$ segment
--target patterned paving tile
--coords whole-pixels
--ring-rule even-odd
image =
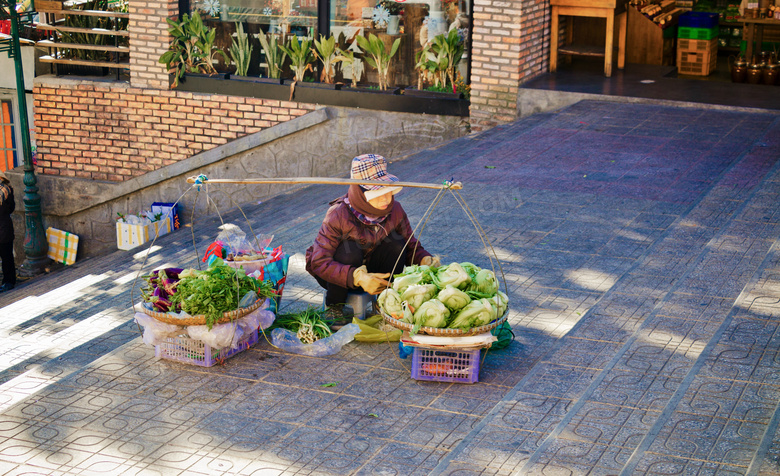
[[[49,282],[28,284],[39,303],[0,327],[17,346],[0,349],[9,367],[0,370],[0,473],[17,474],[373,474],[617,474],[630,463],[638,474],[744,474],[754,455],[762,462],[760,474],[780,474],[774,435],[766,453],[757,453],[765,430],[773,424],[780,381],[776,311],[780,298],[780,250],[771,248],[780,231],[776,205],[780,190],[771,147],[755,146],[758,137],[770,144],[780,124],[773,116],[586,101],[557,113],[513,123],[392,164],[399,175],[437,182],[444,173],[468,177],[469,187],[463,191],[501,257],[512,305],[509,320],[517,336],[511,348],[487,353],[481,364],[480,381],[472,386],[410,380],[410,360],[398,359],[396,345],[349,343],[335,356],[313,358],[284,353],[264,341],[220,366],[201,368],[155,359],[153,348],[141,342],[130,320],[127,277],[141,266],[122,255],[65,270]],[[303,268],[303,254],[334,192],[312,186],[245,208],[259,228],[270,228],[293,254],[283,307],[297,309],[321,302],[321,290]],[[470,233],[452,240],[452,218],[460,210],[448,199],[426,229],[422,240],[449,260],[487,261],[479,238]],[[151,254],[147,266],[195,261],[190,242],[171,234],[162,249]],[[409,189],[402,198],[413,220],[422,216],[431,195]],[[197,237],[200,246],[211,241],[219,219],[207,216]],[[20,345],[19,337],[50,339],[56,352]],[[116,310],[119,321],[108,332],[89,325],[111,323]],[[629,460],[642,441],[650,445]],[[659,436],[644,440],[655,424]],[[507,191],[496,198],[496,184]],[[237,210],[224,218],[239,219]]]

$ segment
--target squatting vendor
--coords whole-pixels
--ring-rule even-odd
[[[402,187],[391,185],[399,179],[387,171],[387,162],[383,156],[372,154],[364,154],[352,159],[350,175],[351,179],[386,181],[389,185],[350,185],[347,194],[331,202],[314,244],[306,251],[306,269],[326,291],[325,302],[327,309],[325,318],[333,321],[333,328],[350,323],[354,312],[345,304],[349,290],[361,288],[371,294],[378,294],[389,285],[389,280],[393,274],[399,274],[405,265],[417,264],[439,266],[439,260],[424,249],[415,237],[404,209],[393,197]],[[403,259],[397,259],[403,251]]]

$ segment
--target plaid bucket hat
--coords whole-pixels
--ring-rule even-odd
[[[363,154],[352,159],[350,175],[350,179],[369,180],[376,180],[390,182],[395,182],[399,181],[398,177],[387,172],[387,161],[383,156],[374,154]],[[369,200],[386,193],[397,193],[403,187],[394,187],[379,185],[368,184],[360,186],[365,190],[366,199]]]

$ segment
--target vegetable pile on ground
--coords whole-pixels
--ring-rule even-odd
[[[306,344],[310,344],[316,341],[330,336],[332,333],[327,320],[323,319],[324,312],[315,308],[310,307],[305,310],[298,312],[278,315],[269,330],[280,328],[286,329],[296,334],[302,343]]]
[[[420,327],[455,328],[467,330],[472,328],[486,325],[503,315],[508,305],[508,296],[498,289],[498,283],[493,271],[480,268],[470,262],[454,263],[435,268],[421,265],[407,266],[401,274],[395,275],[392,287],[385,289],[378,297],[377,301],[384,313],[394,318],[413,325],[412,334],[416,334]]]
[[[253,304],[258,299],[264,299],[274,296],[273,284],[269,281],[261,281],[246,275],[242,269],[235,269],[225,264],[221,259],[217,259],[205,270],[169,268],[154,271],[151,275],[146,277],[146,286],[142,291],[143,301],[153,304],[154,310],[161,312],[185,312],[190,315],[204,315],[210,329],[227,312],[238,309],[243,298],[248,294],[255,292],[255,299],[251,299],[243,307]]]

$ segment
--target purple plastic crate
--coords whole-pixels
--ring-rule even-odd
[[[241,339],[238,343],[238,348],[230,348],[216,349],[211,347],[203,342],[186,337],[168,338],[160,344],[155,346],[155,357],[162,359],[171,360],[203,367],[210,367],[218,363],[220,363],[236,354],[244,351],[258,342],[259,338],[258,330],[256,329]]]
[[[678,21],[678,27],[698,28],[709,29],[718,27],[719,23],[719,13],[689,11],[680,15]]]
[[[420,347],[415,347],[413,352],[412,369],[412,379],[421,380],[443,382],[474,383],[478,381],[480,358],[480,349],[471,350],[453,349],[447,351]]]

